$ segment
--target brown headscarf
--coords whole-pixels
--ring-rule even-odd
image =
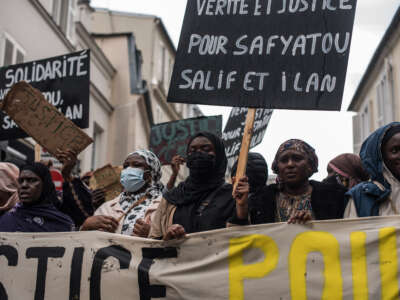
[[[301,140],[296,139],[292,139],[285,142],[279,147],[272,165],[272,169],[276,175],[279,172],[277,164],[279,159],[283,152],[287,151],[288,150],[293,150],[298,151],[304,154],[307,158],[312,171],[311,175],[317,172],[318,172],[318,157],[316,156],[315,149],[312,147],[307,143]]]
[[[8,200],[4,205],[0,206],[0,214],[5,212],[14,207],[19,200],[18,195],[18,183],[19,171],[18,167],[13,164],[9,163],[0,163],[0,190],[12,194]]]
[[[330,161],[328,165],[333,171],[342,176],[349,179],[349,189],[350,189],[361,182],[369,180],[369,174],[364,168],[362,164],[361,160],[359,156],[354,154],[346,153],[347,154],[342,154]]]

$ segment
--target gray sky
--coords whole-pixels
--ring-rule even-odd
[[[343,101],[342,112],[301,111],[279,110],[275,111],[262,144],[252,150],[263,154],[270,166],[275,153],[280,144],[289,138],[299,138],[309,142],[316,150],[320,162],[319,173],[313,177],[319,179],[326,177],[326,166],[330,159],[344,152],[352,152],[352,113],[345,112],[348,106],[360,80],[378,44],[400,4],[400,0],[358,0],[357,10],[344,97]],[[161,17],[173,41],[177,46],[183,19],[187,0],[93,0],[92,5],[96,7],[105,7],[115,10],[151,14]],[[223,114],[225,123],[230,112],[230,108],[210,106],[201,106],[202,111],[207,115]]]

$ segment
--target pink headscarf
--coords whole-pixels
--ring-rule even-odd
[[[3,206],[0,206],[0,213],[7,211],[12,208],[13,208],[15,204],[19,201],[18,194],[18,183],[19,171],[18,167],[13,164],[9,163],[0,163],[0,190],[8,193],[13,194],[11,196]]]

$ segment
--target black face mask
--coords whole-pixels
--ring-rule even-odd
[[[215,168],[215,156],[202,152],[195,152],[190,154],[187,158],[187,167],[188,167],[190,171],[190,175],[193,177],[198,177],[206,175],[210,172]]]

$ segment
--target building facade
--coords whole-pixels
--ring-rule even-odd
[[[400,120],[400,18],[400,8],[399,8],[377,49],[359,85],[348,109],[357,113],[353,119],[353,145],[355,153],[359,153],[363,141],[376,129],[390,122]]]
[[[110,124],[110,120],[114,109],[111,103],[112,81],[117,71],[92,38],[85,25],[92,10],[87,2],[74,0],[27,0],[23,1],[3,0],[0,12],[0,66],[4,66],[47,58],[77,51],[81,49],[91,49],[90,108],[89,128],[85,130],[89,136],[94,137],[95,143],[87,148],[80,156],[80,169],[85,170],[97,167],[106,162],[106,151],[108,143],[106,139],[97,139],[94,133],[98,127],[106,135]],[[30,139],[14,140],[7,141],[8,145],[5,149],[5,156],[15,162],[15,157],[19,158],[18,162],[28,159],[32,159],[34,142]]]
[[[0,67],[19,63],[47,58],[86,49],[91,49],[90,84],[90,107],[89,128],[84,130],[95,142],[79,155],[80,167],[81,172],[93,170],[109,163],[120,165],[127,154],[136,149],[147,148],[151,124],[202,115],[196,106],[180,104],[167,104],[166,97],[175,55],[175,49],[161,20],[157,17],[113,12],[93,9],[90,5],[90,1],[78,0],[3,0],[0,12]],[[34,143],[32,139],[0,142],[0,146],[3,150],[1,159],[19,162],[33,158],[33,149]]]
[[[113,117],[114,129],[111,140],[115,148],[112,152],[114,156],[111,161],[116,165],[119,158],[136,149],[148,148],[148,144],[151,125],[154,124],[201,116],[201,112],[196,105],[178,104],[167,103],[167,97],[176,51],[161,19],[155,16],[114,11],[103,9],[96,9],[91,15],[91,32],[96,41],[108,58],[117,68],[118,72],[114,80],[113,96],[115,108],[115,113]],[[163,171],[163,181],[166,182],[171,174],[170,166],[164,166]],[[131,63],[133,56],[141,67]],[[186,172],[182,172],[181,180]],[[138,82],[136,87],[134,81]]]

